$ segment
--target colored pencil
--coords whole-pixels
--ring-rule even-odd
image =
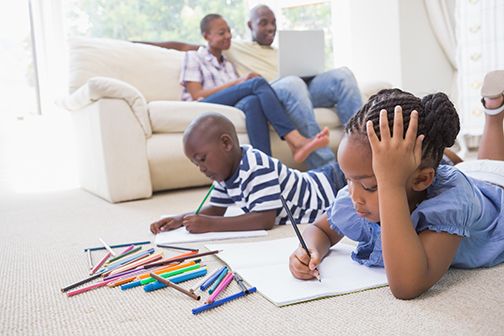
[[[201,267],[200,263],[195,265],[191,265],[186,267],[173,270],[169,272],[161,273],[160,276],[164,278],[171,277],[179,274],[188,272]],[[151,277],[149,276],[150,277],[139,280],[134,281],[121,285],[121,289],[123,290],[140,286],[149,284],[150,283],[157,281]]]
[[[84,279],[78,281],[61,289],[62,292],[65,292],[80,285],[95,279],[100,277],[101,275],[101,273],[96,273]]]
[[[198,214],[200,210],[204,204],[206,200],[210,194],[213,189],[214,189],[214,185],[212,184],[210,188],[205,197],[196,211],[195,214]]]
[[[185,247],[171,246],[172,245],[157,244],[157,247],[167,248],[180,250],[191,251],[196,252],[196,253],[200,251],[197,249],[189,248]]]
[[[206,277],[200,280],[194,287],[188,290],[193,293],[197,290],[197,289],[201,287],[201,286],[207,279],[211,277],[220,270],[218,269],[216,269]]]
[[[311,258],[311,255],[298,228],[296,223],[290,210],[287,205],[286,201],[282,195],[280,195],[280,198],[282,202],[284,208],[287,213],[288,216],[294,229],[299,240],[303,248],[306,252],[309,258]],[[320,274],[317,274],[316,278],[320,281],[321,281]]]
[[[150,249],[130,256],[129,256],[114,263],[109,265],[104,269],[102,273],[104,277],[109,276],[112,271],[142,259],[154,252],[153,248]]]
[[[112,245],[109,247],[114,248],[126,247],[132,245],[143,245],[152,243],[149,241],[141,241],[143,242],[129,243],[126,244]],[[101,247],[85,248],[84,250],[85,252],[89,250],[92,251],[105,249],[105,247]]]
[[[208,294],[212,294],[223,280],[224,278],[228,273],[228,269],[227,268],[223,270],[212,284],[209,288],[208,290]]]
[[[93,269],[93,265],[91,255],[91,251],[89,250],[87,251],[88,257],[88,258],[90,269],[91,270]]]
[[[127,264],[139,259],[139,258],[144,257],[153,253],[154,252],[154,248],[153,248],[146,250],[142,251],[138,251],[131,254],[124,258],[112,263],[108,265],[107,266],[108,270],[110,268],[115,268],[126,265]]]
[[[200,286],[200,290],[203,291],[205,291],[217,278],[223,271],[227,269],[227,266],[224,266],[221,268],[210,277],[208,277],[206,281]]]
[[[236,273],[234,273],[235,279],[238,283],[239,285],[245,293],[245,294],[249,294],[249,290],[245,285],[242,278]]]
[[[109,251],[104,257],[91,271],[89,275],[93,275],[105,262],[110,256],[111,255]]]
[[[170,278],[169,280],[174,283],[177,284],[181,282],[203,276],[207,273],[207,269],[206,267],[202,267],[193,271],[183,273]],[[148,284],[143,287],[144,291],[148,292],[162,288],[166,288],[166,285],[158,281]]]
[[[141,268],[130,271],[131,273],[121,276],[115,277],[113,282],[109,283],[107,286],[111,287],[115,287],[130,282],[137,280],[138,280],[138,276],[146,273],[150,271],[156,270],[156,268],[151,268],[153,269],[146,270],[142,268]]]
[[[112,256],[116,257],[116,253],[112,250],[110,246],[108,246],[100,237],[99,239],[107,250],[111,253]]]
[[[112,258],[108,261],[108,264],[110,264],[125,257],[129,255],[132,255],[142,249],[142,246],[138,246],[138,247],[133,248],[128,251],[126,251],[116,257]]]
[[[208,298],[206,301],[206,303],[213,303],[213,302],[217,296],[229,283],[232,280],[234,276],[232,272],[229,272],[215,290]]]
[[[245,296],[247,294],[246,293],[242,291],[240,292],[235,294],[221,299],[217,300],[210,304],[206,304],[197,308],[192,309],[192,314],[197,314],[210,309],[214,308],[232,300]],[[256,291],[256,287],[253,287],[248,290],[250,294]]]
[[[123,266],[110,272],[110,274],[108,274],[108,276],[116,274],[133,269],[137,268],[138,266],[142,266],[148,263],[158,260],[162,258],[162,252],[146,257],[145,257],[141,259]]]
[[[209,255],[218,253],[222,251],[223,250],[216,250],[212,251],[200,253],[190,252],[189,253],[174,257],[161,260],[161,261],[151,263],[144,266],[145,268],[149,267],[162,265],[173,262],[178,261],[183,261],[189,258],[194,258]]]
[[[191,266],[197,264],[198,264],[202,261],[198,259],[198,260],[182,263],[183,264],[178,263],[174,263],[167,266],[162,266],[159,268],[155,270],[154,273],[159,275],[160,274],[167,273],[175,270],[180,269]],[[144,279],[149,278],[149,273],[154,271],[148,271],[150,272],[145,272],[145,274],[140,276],[139,275],[139,280],[143,280]]]
[[[99,287],[106,285],[111,281],[105,281],[86,287],[70,292],[67,293],[68,298],[69,297],[86,291]]]
[[[158,281],[183,293],[196,300],[200,300],[201,297],[175,284],[169,280],[162,277],[154,273],[150,273],[151,277]]]

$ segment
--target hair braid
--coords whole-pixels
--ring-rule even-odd
[[[424,134],[422,161],[426,164],[437,168],[442,157],[444,149],[453,145],[460,128],[458,115],[453,105],[444,93],[438,93],[427,96],[421,99],[408,92],[403,91],[399,89],[385,89],[370,97],[369,101],[350,119],[345,128],[345,136],[356,135],[362,136],[367,142],[366,121],[372,121],[374,129],[379,139],[381,139],[379,121],[380,111],[386,109],[391,135],[393,135],[394,110],[397,105],[401,106],[403,111],[403,123],[404,127],[403,132],[404,136],[409,125],[410,115],[413,110],[418,111],[418,126],[417,135]]]

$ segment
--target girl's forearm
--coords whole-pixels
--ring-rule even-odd
[[[418,287],[420,283],[424,282],[428,268],[427,260],[424,248],[413,225],[406,193],[404,188],[379,187],[381,236],[384,262],[390,287],[394,293],[394,287],[401,291],[406,287],[411,288]]]

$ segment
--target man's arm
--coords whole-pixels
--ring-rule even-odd
[[[180,51],[198,50],[198,48],[203,45],[201,45],[185,43],[186,42],[170,41],[159,42],[141,41],[132,41],[130,42],[137,43],[147,44],[151,45],[156,46],[163,48],[170,49],[174,49]]]

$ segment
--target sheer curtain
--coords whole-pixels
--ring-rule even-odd
[[[56,113],[60,110],[55,106],[54,101],[67,93],[68,81],[68,60],[66,43],[67,35],[64,12],[65,4],[64,0],[29,0],[31,4],[33,13],[33,25],[35,50],[35,54],[37,63],[40,94],[40,102],[42,114],[47,115]]]
[[[481,103],[480,90],[485,74],[493,70],[504,69],[504,0],[472,0],[470,1],[457,1],[455,14],[457,22],[456,30],[457,42],[456,62],[459,71],[458,80],[458,90],[459,94],[458,105],[458,111],[461,118],[462,127],[460,139],[463,144],[467,139],[469,147],[474,147],[478,146],[479,137],[482,133],[485,120]]]
[[[457,47],[455,28],[455,0],[424,0],[425,5],[430,23],[436,37],[447,58],[454,70],[450,94],[453,101],[457,102],[457,76],[458,74],[456,60],[456,45]]]

